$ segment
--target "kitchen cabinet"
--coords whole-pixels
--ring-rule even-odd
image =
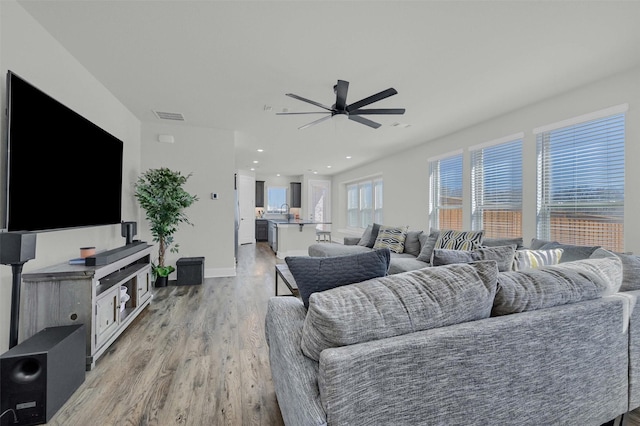
[[[264,187],[265,181],[256,181],[255,184],[255,207],[264,207]]]
[[[255,224],[255,233],[256,241],[268,241],[268,221],[264,219],[256,219]]]
[[[299,182],[291,182],[290,185],[291,190],[291,194],[290,207],[293,208],[301,208],[301,185],[303,185]]]

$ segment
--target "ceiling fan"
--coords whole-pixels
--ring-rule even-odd
[[[388,114],[399,115],[404,114],[405,108],[365,109],[360,109],[363,107],[391,96],[397,94],[396,89],[390,88],[348,105],[346,101],[349,84],[349,82],[342,80],[338,80],[336,85],[334,85],[334,92],[336,95],[336,103],[330,107],[291,93],[285,95],[319,107],[327,111],[307,112],[288,112],[276,113],[276,115],[324,114],[329,114],[319,119],[299,127],[299,129],[304,129],[336,116],[345,117],[349,119],[376,129],[382,125],[364,117],[361,115],[383,115]]]

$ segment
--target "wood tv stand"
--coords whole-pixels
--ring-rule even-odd
[[[143,310],[151,301],[152,295],[151,268],[150,253],[154,250],[152,246],[143,244],[138,251],[109,264],[94,266],[59,264],[22,274],[23,281],[20,316],[20,342],[27,339],[45,327],[84,324],[86,329],[86,370],[90,370],[95,366],[95,362]],[[130,298],[125,305],[125,309],[121,312],[121,286],[126,287]]]

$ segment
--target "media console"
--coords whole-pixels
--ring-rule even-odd
[[[23,274],[22,300],[20,316],[20,342],[27,339],[46,327],[80,324],[85,324],[86,332],[86,369],[90,370],[95,366],[95,362],[143,310],[152,300],[151,264],[150,255],[154,247],[144,243],[135,243],[107,252],[101,261],[117,259],[107,264],[85,265],[72,265],[62,263]],[[127,299],[120,287],[126,288]]]

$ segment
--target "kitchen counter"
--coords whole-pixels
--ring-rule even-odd
[[[278,258],[283,259],[288,256],[308,256],[308,247],[316,242],[316,225],[327,225],[331,222],[320,222],[305,220],[267,219],[270,225],[271,230],[270,240],[271,246]]]

